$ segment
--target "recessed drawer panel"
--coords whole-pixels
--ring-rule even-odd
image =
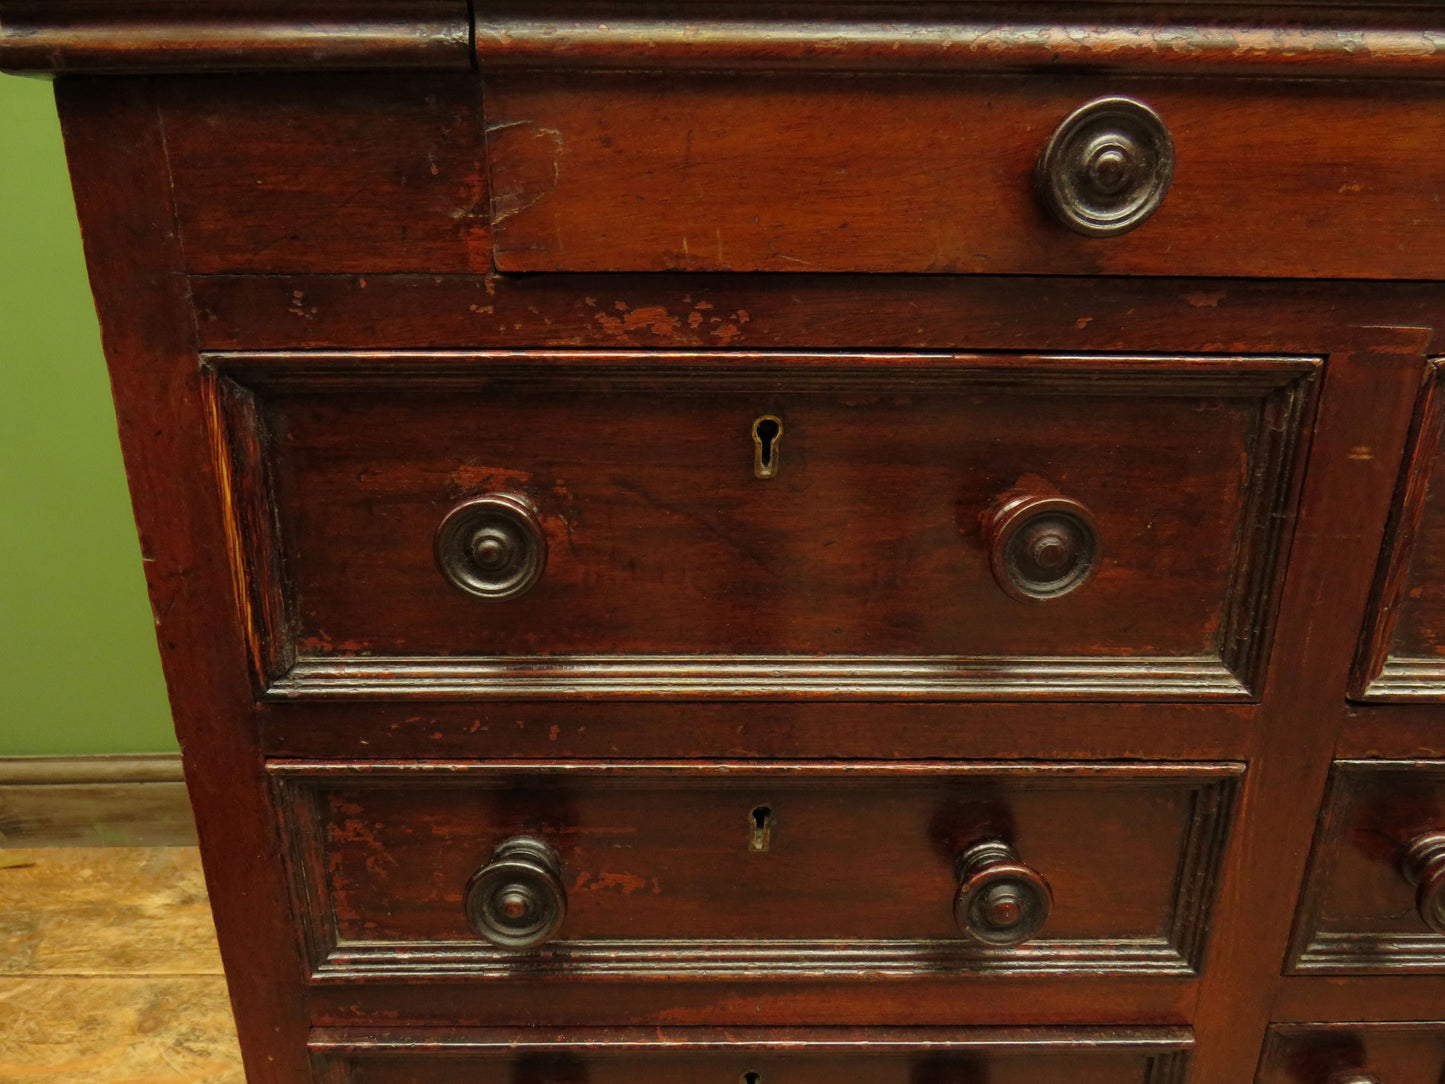
[[[1295,970],[1303,971],[1352,972],[1445,971],[1445,761],[1344,761],[1336,763],[1316,840],[1296,934]]]
[[[401,1030],[376,1033],[350,1029],[313,1030],[309,1047],[321,1084],[509,1084],[834,1084],[843,1080],[864,1084],[1033,1084],[1065,1079],[1074,1084],[1183,1084],[1191,1035],[1183,1029],[837,1029],[581,1029],[561,1033],[545,1030]]]
[[[1200,964],[1239,765],[680,763],[404,763],[340,764],[276,762],[270,769],[285,828],[314,981],[493,978],[758,980],[928,978],[986,973],[1192,975]]]
[[[1422,373],[1421,389],[1354,674],[1352,693],[1356,699],[1375,701],[1437,701],[1445,698],[1445,492],[1445,449],[1440,439],[1445,407],[1445,380],[1440,359],[1432,359]]]
[[[1437,201],[1429,150],[1445,141],[1442,90],[1434,83],[1077,77],[626,75],[493,72],[484,77],[497,267],[504,271],[717,270],[1252,276],[1438,279],[1445,271],[1441,247],[1420,241],[1445,233],[1445,208]],[[1161,138],[1126,113],[1107,111],[1098,124],[1066,125],[1081,106],[1123,96],[1155,114],[1173,166],[1162,194]],[[1133,226],[1117,236],[1090,236],[1054,217],[1038,191],[1064,192],[1101,229]],[[1057,131],[1059,173],[1036,180],[1040,156]]]
[[[214,357],[229,438],[237,562],[259,573],[252,600],[259,666],[273,696],[768,695],[1247,698],[1261,675],[1318,362],[1308,359],[1042,357],[905,355],[501,355]]]
[[[1271,1026],[1257,1084],[1438,1084],[1445,1073],[1445,1023],[1363,1024],[1283,1024]]]

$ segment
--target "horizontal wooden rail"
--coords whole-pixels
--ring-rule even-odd
[[[0,71],[103,72],[446,68],[553,67],[641,70],[1034,71],[1051,69],[1312,76],[1436,76],[1445,74],[1445,16],[1437,3],[1310,4],[1295,0],[1250,4],[1216,0],[1124,4],[980,0],[944,3],[884,0],[840,4],[814,0],[768,5],[749,0],[682,0],[666,5],[647,0],[475,0],[474,17],[465,0],[180,0],[0,0]]]

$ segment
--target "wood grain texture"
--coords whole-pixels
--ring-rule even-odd
[[[0,1001],[7,1023],[0,1035],[0,1079],[19,1082],[43,1081],[47,1084],[113,1084],[135,1082],[147,1084],[245,1084],[224,979],[218,976],[163,978],[0,978]]]
[[[315,0],[299,4],[277,0],[249,0],[239,3],[156,0],[119,5],[98,0],[7,0],[0,12],[0,71],[98,72],[219,71],[310,68],[321,69],[470,68],[470,17],[462,0],[366,0],[362,4]]]
[[[1445,763],[1420,761],[1341,761],[1335,765],[1316,840],[1297,925],[1290,969],[1302,972],[1334,973],[1445,972],[1445,937],[1429,929],[1416,911],[1415,890],[1402,873],[1402,862],[1410,842],[1424,833],[1445,829]]]
[[[1445,272],[1436,248],[1414,242],[1445,227],[1433,188],[1411,164],[1445,136],[1437,86],[1164,81],[1122,77],[1102,81],[1063,77],[972,79],[667,77],[492,73],[484,80],[497,267],[503,271],[814,271],[1331,277],[1432,279]],[[1172,134],[1177,162],[1173,185],[1157,213],[1132,233],[1113,238],[1082,238],[1050,220],[1032,191],[1035,161],[1050,133],[1072,110],[1105,93],[1133,96],[1155,109]]]
[[[480,6],[475,19],[476,52],[482,66],[654,69],[812,69],[858,71],[1065,70],[1280,73],[1321,75],[1434,74],[1441,62],[1441,48],[1428,15],[1419,10],[1355,5],[1346,13],[1289,4],[1097,4],[971,3],[953,6],[885,3],[764,5],[714,2],[670,5],[665,13],[644,3],[504,3]]]
[[[1344,1080],[1351,1070],[1369,1074],[1359,1079],[1376,1079],[1397,1084],[1435,1084],[1445,1066],[1445,1024],[1422,1022],[1392,1025],[1275,1025],[1270,1032],[1257,1084],[1328,1084],[1333,1080]]]
[[[490,220],[479,84],[471,75],[401,74],[378,75],[215,77],[167,80],[157,87],[185,263],[191,271],[485,272],[491,269]]]
[[[247,724],[253,696],[247,674],[248,649],[233,588],[215,463],[195,346],[156,100],[147,81],[73,77],[57,83],[57,98],[113,392],[160,650],[203,853],[211,856],[205,870],[250,1084],[295,1084],[307,1071],[303,1050],[306,1016],[292,981],[300,964],[289,939],[291,919],[256,735]]]
[[[1419,397],[1394,502],[1388,534],[1380,558],[1351,691],[1356,698],[1367,701],[1395,702],[1445,699],[1445,635],[1440,631],[1445,620],[1445,592],[1441,588],[1441,571],[1445,566],[1445,520],[1442,516],[1437,480],[1443,469],[1440,436],[1445,407],[1439,359],[1434,359],[1422,372]]]
[[[285,811],[298,910],[304,911],[314,978],[321,981],[502,979],[841,980],[1012,974],[1191,974],[1203,948],[1215,875],[1228,829],[1238,765],[1032,765],[624,764],[272,764],[279,804]],[[559,939],[534,954],[497,950],[471,932],[461,903],[466,881],[504,839],[539,837],[560,853],[569,909]],[[956,860],[972,842],[1002,837],[1051,882],[1057,904],[1041,937],[1018,948],[985,948],[963,937],[952,916]],[[763,851],[753,845],[754,811],[762,807],[776,824]],[[1080,832],[1095,842],[1086,852],[1077,847]]]
[[[781,1029],[665,1031],[585,1030],[572,1033],[540,1032],[387,1031],[370,1035],[336,1029],[314,1033],[312,1043],[321,1082],[339,1084],[362,1080],[393,1084],[414,1080],[418,1071],[439,1084],[467,1081],[590,1082],[605,1084],[638,1081],[702,1084],[707,1081],[785,1079],[814,1084],[844,1078],[869,1084],[936,1084],[959,1081],[1017,1084],[1065,1076],[1082,1084],[1179,1084],[1190,1044],[1187,1032],[1165,1029],[1010,1032],[979,1029],[937,1029],[930,1031],[839,1029],[792,1031]]]
[[[0,869],[0,977],[142,976],[156,978],[222,974],[198,852],[192,847],[141,847],[85,848],[59,847],[3,853],[12,864]]]
[[[263,417],[232,417],[232,448],[266,443],[274,514],[237,513],[250,523],[278,522],[298,664],[275,689],[285,696],[650,694],[1163,697],[1231,696],[1255,686],[1266,651],[1278,557],[1288,535],[1302,429],[1310,409],[1315,359],[985,357],[919,355],[551,355],[329,356],[213,356],[212,362],[257,393]],[[1103,544],[1099,572],[1082,590],[1053,602],[1019,602],[996,583],[980,523],[1001,495],[1018,488],[1067,493],[1093,510]],[[541,581],[522,598],[498,603],[463,596],[437,572],[430,540],[452,504],[491,491],[518,494],[538,510],[552,556]],[[753,478],[752,419],[769,412],[786,419],[776,478]],[[246,507],[267,484],[234,463],[235,501]],[[252,569],[270,563],[257,537],[244,561]],[[256,635],[274,643],[290,630],[271,626]]]

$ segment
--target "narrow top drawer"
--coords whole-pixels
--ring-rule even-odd
[[[484,83],[496,266],[506,272],[672,270],[1174,275],[1430,279],[1445,273],[1445,249],[1429,241],[1445,229],[1432,157],[1445,140],[1444,90],[1435,84],[1077,76],[767,75],[536,73],[503,71],[489,73]],[[1116,236],[1086,236],[1060,223],[1039,192],[1051,184],[1112,210],[1130,202],[1132,186],[1145,186],[1165,150],[1174,165],[1156,209]],[[1122,96],[1151,109],[1167,136],[1143,131],[1136,117],[1105,115],[1067,132],[1057,170],[1036,176],[1041,153],[1067,118],[1092,101]]]

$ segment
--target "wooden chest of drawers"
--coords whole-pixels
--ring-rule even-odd
[[[1437,1084],[1445,1070],[1445,553],[1436,329],[1445,321],[1440,185],[1445,49],[1430,6],[919,4],[466,5],[458,0],[94,4],[8,0],[0,5],[0,68],[58,72],[57,89],[162,647],[248,1072],[254,1084],[502,1083],[911,1084]]]

